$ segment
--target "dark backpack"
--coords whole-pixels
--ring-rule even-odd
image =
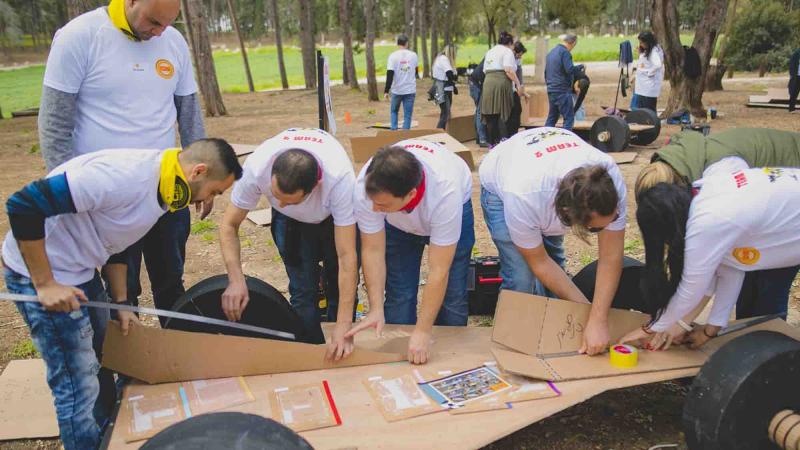
[[[469,78],[474,84],[478,86],[482,86],[485,78],[484,65],[484,60],[481,60],[481,62],[473,68],[473,70]]]
[[[698,78],[701,74],[701,63],[698,51],[693,47],[683,46],[684,52],[684,61],[683,68],[684,74],[687,78],[694,79]]]

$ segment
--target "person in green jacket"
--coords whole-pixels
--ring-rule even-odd
[[[667,145],[655,152],[649,165],[642,169],[635,183],[635,192],[637,199],[641,193],[660,183],[678,184],[690,188],[694,182],[701,179],[705,171],[720,161],[733,167],[738,165],[750,167],[800,167],[800,133],[760,128],[737,128],[705,136],[695,131],[684,131],[671,137]],[[789,292],[800,266],[786,268],[748,272],[738,299],[736,309],[737,319],[780,313],[785,319],[787,311]]]

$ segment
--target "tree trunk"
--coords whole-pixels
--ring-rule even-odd
[[[233,26],[238,38],[243,59],[249,90],[250,92],[254,92],[254,85],[251,72],[244,41],[240,30],[238,21],[232,0],[227,0],[228,10]]]
[[[348,0],[339,0],[339,19],[342,32],[342,38],[344,50],[344,65],[347,81],[342,80],[345,84],[349,82],[349,86],[354,89],[358,89],[359,87],[355,68],[352,43],[349,4],[348,6]]]
[[[284,59],[281,32],[280,20],[277,0],[270,0],[273,22],[275,30],[275,41],[276,45],[279,69],[282,87],[284,90],[289,88]]]
[[[347,74],[347,64],[346,57],[343,49],[342,66],[342,83],[343,85],[347,85],[349,84],[349,80]]]
[[[452,37],[453,19],[455,11],[456,0],[448,0],[445,15],[444,22],[445,26],[444,33],[444,45],[446,46],[452,44]]]
[[[66,0],[68,20],[71,20],[80,15],[99,6],[97,0]]]
[[[418,16],[420,20],[420,32],[421,40],[420,44],[421,52],[421,56],[423,67],[423,73],[422,71],[423,78],[430,76],[430,61],[428,56],[427,37],[428,32],[426,19],[427,15],[427,0],[418,0],[418,6],[420,6],[418,13]]]
[[[404,27],[404,33],[409,39],[412,35],[413,5],[413,0],[404,0],[404,20],[405,18]]]
[[[677,8],[677,0],[653,0],[653,29],[665,52],[665,70],[670,82],[671,90],[664,116],[668,116],[677,110],[686,108],[693,116],[705,118],[706,112],[702,102],[702,96],[705,89],[705,82],[711,57],[719,31],[724,21],[727,8],[727,0],[706,0],[706,7],[703,17],[697,25],[692,45],[698,52],[701,65],[701,72],[699,77],[695,79],[688,79],[683,73],[684,53],[679,35],[680,25]]]
[[[412,33],[410,37],[410,43],[409,49],[416,52],[418,47],[417,44],[419,32],[419,6],[420,0],[413,0],[413,5],[412,18],[413,16],[412,25]]]
[[[368,99],[371,101],[379,101],[376,75],[374,51],[375,27],[375,0],[364,0],[364,13],[366,21],[366,35],[365,39],[366,55],[366,66],[368,89]]]
[[[440,0],[431,0],[430,16],[431,32],[431,41],[430,45],[431,47],[430,62],[431,68],[439,52],[439,45],[438,38],[439,26],[438,13]]]
[[[299,11],[300,15],[299,19],[300,23],[301,44],[301,48],[304,72],[305,86],[308,89],[316,87],[316,64],[314,32],[313,0],[299,0]]]
[[[191,48],[199,86],[206,110],[206,115],[211,116],[223,115],[227,114],[219,87],[207,29],[205,12],[201,0],[182,0],[182,10]]]
[[[733,29],[733,23],[735,19],[738,0],[732,0],[725,24],[724,33],[720,39],[719,49],[717,57],[717,65],[709,67],[709,72],[706,81],[706,91],[714,91],[723,90],[722,79],[727,71],[731,72],[729,77],[732,77],[733,67],[728,67],[725,63],[725,54],[727,45],[727,41]]]

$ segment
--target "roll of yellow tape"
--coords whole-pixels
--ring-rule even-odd
[[[637,366],[638,362],[638,350],[636,347],[629,345],[612,345],[609,352],[610,358],[610,362],[613,366],[621,368],[631,368]]]

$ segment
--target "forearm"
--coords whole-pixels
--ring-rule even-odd
[[[394,74],[394,70],[388,70],[387,72],[384,93],[386,94],[390,93],[391,87],[393,83]]]
[[[77,94],[71,94],[54,89],[47,86],[43,86],[38,119],[39,142],[42,153],[48,172],[76,155],[72,143],[76,111]]]
[[[18,240],[17,242],[22,257],[28,269],[29,274],[34,287],[38,288],[54,282],[53,273],[45,249],[45,239],[39,239],[37,240]]]
[[[202,113],[199,100],[196,93],[185,96],[174,96],[174,102],[176,107],[179,132],[181,140],[181,145],[185,147],[198,140],[206,137],[206,132],[204,128]]]
[[[614,299],[622,272],[622,267],[624,248],[624,231],[611,231],[605,230],[600,233],[599,240],[599,258],[591,314],[593,318],[606,321]]]
[[[337,322],[342,323],[350,323],[352,322],[355,299],[358,280],[358,271],[356,241],[356,225],[350,225],[348,226],[335,226],[335,242],[338,260],[339,305],[338,309]]]
[[[112,302],[119,302],[127,300],[127,264],[121,263],[108,263],[103,268],[104,275],[109,284],[109,289],[111,293]]]
[[[382,251],[376,250],[368,250],[366,249],[362,251],[362,264],[365,280],[368,297],[370,311],[383,311],[383,298],[385,287],[386,274],[385,257]]]
[[[230,283],[244,282],[244,276],[241,263],[241,247],[238,233],[239,225],[226,222],[223,222],[220,226],[220,243],[223,259]]]

